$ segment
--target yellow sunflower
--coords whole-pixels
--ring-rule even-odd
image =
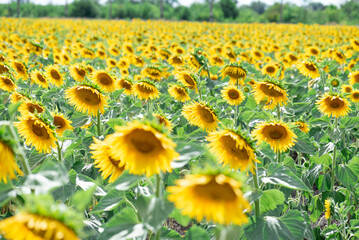
[[[5,90],[3,91],[11,92],[15,91],[17,87],[15,83],[14,82],[14,81],[10,75],[0,75],[0,89]]]
[[[22,176],[23,174],[16,162],[15,157],[15,155],[11,147],[4,140],[3,142],[0,138],[0,161],[1,165],[0,170],[0,181],[4,181],[6,184],[8,179],[14,179],[17,177],[16,176],[15,172]]]
[[[319,111],[326,115],[330,117],[332,116],[337,118],[343,116],[347,115],[350,110],[350,104],[346,98],[341,97],[337,94],[333,94],[325,93],[317,102],[318,107]]]
[[[146,67],[141,70],[141,74],[143,77],[147,77],[151,79],[151,80],[160,81],[163,75],[163,71],[162,70],[158,68],[153,66],[148,66],[150,67]]]
[[[101,89],[102,90],[106,92],[112,92],[116,90],[116,86],[117,84],[115,80],[110,74],[103,70],[97,70],[92,73],[92,82],[98,85]]]
[[[23,80],[27,80],[28,76],[28,74],[27,69],[25,64],[20,61],[19,61],[16,60],[11,62],[11,66],[16,72],[14,77],[17,79],[21,79],[22,78]]]
[[[297,64],[297,69],[298,67],[299,72],[305,76],[312,78],[312,79],[320,77],[320,74],[317,66],[312,62],[306,61],[304,61]]]
[[[209,142],[210,151],[217,157],[220,163],[224,163],[230,165],[231,168],[236,169],[241,169],[242,172],[254,166],[254,162],[257,161],[255,155],[254,150],[248,141],[244,138],[238,133],[234,131],[230,130],[222,130],[209,133],[208,137],[206,138]]]
[[[72,122],[66,118],[63,114],[54,113],[52,114],[53,118],[53,124],[56,128],[55,130],[58,135],[61,136],[62,136],[65,131],[68,130],[73,130],[73,128],[71,125]]]
[[[104,108],[107,104],[107,98],[97,89],[93,87],[85,85],[78,85],[80,86],[75,86],[66,90],[65,92],[65,96],[68,100],[70,104],[70,105],[74,105],[76,110],[81,112],[84,113],[89,112],[87,113],[96,116],[100,111],[103,115],[104,111]]]
[[[10,97],[11,101],[11,103],[14,103],[25,100],[31,100],[28,97],[16,91],[14,91],[11,95]]]
[[[18,129],[19,134],[25,139],[25,144],[33,146],[37,149],[35,150],[46,153],[51,153],[51,147],[56,147],[56,138],[54,134],[54,130],[43,120],[32,114],[28,114],[20,117],[20,122],[13,123]]]
[[[124,89],[123,93],[125,93],[127,95],[131,95],[132,93],[132,88],[133,84],[131,80],[129,79],[123,78],[118,81],[118,88],[120,89]]]
[[[94,138],[94,143],[90,145],[91,152],[93,156],[94,162],[95,167],[100,169],[99,170],[103,178],[106,179],[110,176],[109,183],[111,183],[115,181],[123,172],[125,168],[124,165],[126,164],[119,158],[117,159],[111,156],[110,155],[111,146],[107,140],[101,141],[97,139]]]
[[[356,72],[351,72],[348,77],[349,77],[349,83],[352,87],[355,83],[359,83],[359,71],[354,71]]]
[[[222,97],[231,105],[238,105],[242,103],[245,98],[244,94],[240,90],[233,86],[230,85],[226,87],[220,92],[222,93]]]
[[[172,124],[165,116],[158,114],[153,114],[156,119],[157,119],[160,124],[167,128],[169,132],[172,132]]]
[[[354,103],[358,103],[359,101],[359,90],[354,90],[349,96],[352,102]]]
[[[308,123],[307,125],[305,122],[301,121],[297,121],[293,124],[299,127],[298,128],[303,132],[306,133],[310,132],[309,131]]]
[[[178,85],[171,85],[168,89],[169,94],[175,99],[182,102],[189,101],[190,99],[189,95],[188,94],[186,89]]]
[[[10,73],[10,69],[8,65],[1,63],[0,64],[0,74],[9,74]]]
[[[116,132],[110,136],[108,140],[111,147],[110,154],[114,159],[121,159],[125,164],[125,169],[129,170],[130,173],[138,175],[146,174],[147,177],[158,174],[162,171],[167,172],[171,172],[171,162],[179,157],[179,155],[175,150],[176,144],[170,139],[160,132],[155,129],[151,126],[137,122],[127,123],[128,126],[116,127]]]
[[[195,69],[193,70],[199,70],[203,65],[197,58],[194,54],[190,54],[190,56],[186,59],[188,60],[188,64],[193,68]]]
[[[359,40],[355,39],[351,39],[350,42],[352,46],[355,51],[359,51]]]
[[[117,65],[117,64],[116,60],[112,58],[108,58],[107,60],[106,58],[106,64],[108,69],[111,69],[116,67]]]
[[[264,101],[266,102],[264,108],[267,109],[273,109],[278,105],[283,106],[281,105],[286,105],[288,99],[286,90],[282,88],[282,87],[271,82],[264,81],[262,82],[256,83],[253,87],[253,88],[252,92],[256,102],[259,104]]]
[[[204,130],[211,131],[217,129],[218,119],[214,111],[209,107],[204,104],[195,102],[192,103],[184,106],[183,108],[182,115],[188,120],[190,124],[197,126]]]
[[[168,61],[169,63],[170,64],[175,67],[180,66],[184,63],[184,59],[183,61],[182,57],[174,55],[170,57]]]
[[[175,74],[175,75],[178,81],[188,88],[196,91],[197,93],[198,91],[197,87],[198,81],[198,79],[196,75],[188,71],[180,71]]]
[[[248,218],[246,213],[250,211],[250,203],[245,199],[241,190],[241,183],[233,178],[220,174],[215,175],[205,174],[195,174],[185,176],[185,178],[176,181],[176,186],[171,186],[166,189],[170,194],[168,197],[169,201],[173,202],[176,208],[180,209],[182,213],[196,219],[200,222],[205,218],[206,220],[221,224],[228,224],[232,223],[237,225],[241,225],[248,222]]]
[[[236,83],[238,78],[239,81],[241,79],[240,84],[244,84],[244,81],[242,81],[246,78],[247,74],[246,70],[239,65],[234,63],[227,65],[221,70],[221,72],[220,76],[226,77],[224,76],[229,76],[232,83]]]
[[[332,58],[337,62],[340,64],[344,64],[346,61],[346,59],[343,53],[339,51],[335,50],[332,54]]]
[[[69,68],[70,76],[76,81],[80,82],[84,81],[84,80],[86,76],[86,68],[78,64],[74,64],[76,65],[71,65]]]
[[[57,65],[50,65],[45,68],[45,73],[44,73],[47,79],[53,84],[58,87],[60,87],[63,83],[63,77],[61,73],[60,74],[59,66]]]
[[[329,199],[326,199],[325,202],[325,219],[329,219],[331,215],[331,203]]]
[[[38,70],[33,70],[35,71],[32,71],[30,75],[32,77],[30,77],[32,81],[38,85],[39,85],[44,88],[48,88],[49,86],[49,85],[46,79],[42,73]]]
[[[351,93],[353,90],[353,88],[349,85],[342,85],[341,90],[343,91],[341,92],[347,93]]]
[[[278,69],[277,65],[273,64],[265,64],[267,65],[263,66],[262,70],[262,74],[264,75],[268,74],[267,75],[271,77],[275,77],[279,69]]]
[[[134,95],[141,100],[143,100],[154,99],[159,98],[160,93],[159,91],[154,84],[151,83],[146,81],[142,81],[134,84],[133,83],[132,90]]]
[[[258,124],[252,132],[253,139],[258,141],[258,145],[264,141],[268,143],[275,152],[283,152],[287,150],[291,147],[294,146],[296,141],[295,138],[297,138],[296,134],[290,129],[286,123],[279,121],[274,121],[270,122],[265,122]]]
[[[25,115],[29,113],[41,113],[45,110],[43,106],[42,106],[38,103],[32,101],[28,99],[24,99],[26,100],[19,106],[18,111],[22,114],[20,115]]]
[[[36,240],[54,239],[73,240],[81,240],[76,236],[75,232],[60,221],[46,216],[42,216],[35,214],[23,212],[11,217],[4,219],[0,222],[0,234],[9,240],[31,239]]]

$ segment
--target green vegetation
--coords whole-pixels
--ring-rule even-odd
[[[206,0],[201,3],[195,3],[188,7],[184,6],[179,6],[177,0],[112,0],[106,5],[100,5],[97,0],[76,0],[67,6],[50,4],[45,6],[28,3],[22,3],[20,10],[20,17],[67,17],[94,18],[131,19],[131,18],[152,19],[160,19],[161,13],[160,3],[163,2],[163,18],[171,20],[206,21],[210,20],[210,4],[212,0]],[[270,22],[299,23],[312,24],[316,23],[321,24],[329,24],[333,23],[344,24],[359,24],[359,0],[351,0],[338,7],[334,5],[325,6],[319,2],[313,2],[304,6],[296,6],[295,4],[287,3],[282,6],[279,3],[269,6],[264,3],[259,1],[253,2],[249,5],[244,5],[239,6],[237,0],[218,0],[213,3],[213,20],[220,22],[259,22],[263,23]],[[14,0],[11,4],[0,4],[0,16],[12,17],[16,17],[17,13],[17,4]]]

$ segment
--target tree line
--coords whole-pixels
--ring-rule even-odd
[[[127,19],[137,18],[146,19],[160,19],[177,20],[200,21],[234,22],[245,23],[260,22],[262,23],[273,22],[315,24],[359,24],[359,0],[349,0],[340,6],[331,5],[326,6],[319,2],[313,2],[303,6],[298,6],[291,3],[267,5],[260,1],[253,2],[249,5],[242,5],[238,6],[237,0],[203,0],[203,3],[194,3],[189,6],[180,6],[177,0],[108,0],[106,5],[99,4],[98,0],[76,0],[69,4],[63,5],[37,5],[25,0],[14,0],[7,4],[0,4],[0,16],[11,17],[65,17],[88,18]]]

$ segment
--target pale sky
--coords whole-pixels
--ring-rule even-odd
[[[325,5],[328,5],[333,4],[339,6],[345,2],[347,0],[283,0],[284,3],[294,3],[297,5],[301,5],[312,2],[320,2]],[[31,2],[38,4],[47,4],[51,2],[51,3],[61,5],[61,4],[65,4],[66,0],[31,0]],[[204,0],[179,0],[180,5],[188,6],[195,2],[204,2]],[[249,4],[254,1],[257,1],[255,0],[237,0],[239,5],[242,5]],[[276,2],[280,2],[280,0],[260,0],[263,2],[269,5],[271,5]],[[8,3],[12,0],[0,0],[0,3]],[[100,3],[105,3],[108,1],[106,0],[100,0]],[[74,0],[68,0],[69,3],[73,1]]]

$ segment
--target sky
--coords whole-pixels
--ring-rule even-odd
[[[328,5],[333,4],[339,6],[345,2],[347,0],[283,0],[284,3],[294,3],[297,5],[301,5],[306,4],[312,2],[320,2],[325,5]],[[50,2],[54,4],[65,4],[66,0],[31,0],[31,2],[38,4],[45,4],[43,5],[50,3]],[[204,2],[204,0],[178,0],[181,5],[188,6],[195,2]],[[240,6],[241,5],[249,4],[252,2],[257,0],[237,0]],[[281,2],[278,0],[260,0],[263,2],[269,5],[271,5],[276,2]],[[0,3],[8,3],[11,1],[9,0],[0,0]],[[108,1],[106,0],[100,0],[101,3],[105,3]],[[69,4],[73,0],[68,0]]]

